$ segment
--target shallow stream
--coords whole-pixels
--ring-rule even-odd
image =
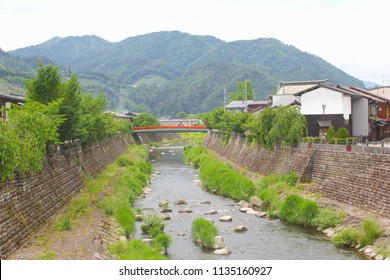
[[[170,220],[164,221],[166,226],[164,231],[172,236],[173,242],[168,249],[168,255],[170,259],[190,260],[223,259],[253,259],[286,260],[292,259],[311,260],[317,260],[324,259],[328,260],[359,259],[364,258],[352,250],[344,249],[335,247],[326,236],[316,231],[304,229],[299,227],[286,224],[277,219],[273,220],[259,218],[240,212],[239,207],[233,200],[221,197],[205,191],[196,183],[198,179],[198,171],[183,163],[183,146],[158,148],[150,152],[151,157],[154,161],[153,166],[155,170],[162,173],[154,177],[149,187],[150,193],[145,198],[138,200],[134,207],[158,213],[163,209],[159,207],[160,200],[167,200],[172,211]],[[232,251],[231,255],[221,256],[214,255],[212,251],[204,250],[192,241],[191,230],[192,221],[199,217],[209,218],[213,220],[219,231],[219,235],[223,236],[226,247],[229,247]],[[241,233],[234,232],[234,228],[238,225],[243,225],[248,228],[248,231]],[[233,222],[220,222],[219,217],[229,215],[233,217]],[[140,229],[141,223],[137,222],[136,234],[137,238],[144,238]],[[183,199],[189,204],[185,205],[175,205],[175,201]],[[193,213],[178,213],[183,208],[190,208]],[[203,215],[208,211],[214,209],[219,212],[214,215]],[[204,204],[206,200],[211,204]]]

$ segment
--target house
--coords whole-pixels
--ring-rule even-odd
[[[272,107],[284,106],[291,105],[295,105],[299,106],[301,105],[300,101],[300,97],[295,94],[304,90],[308,89],[320,84],[329,84],[328,80],[311,80],[309,81],[295,81],[283,82],[281,81],[278,87],[276,94],[269,96],[272,100]]]
[[[270,102],[269,101],[253,100],[240,100],[236,101],[232,101],[225,106],[225,111],[230,112],[236,113],[239,112],[243,113],[246,112],[252,112],[260,110],[268,106],[269,106]]]
[[[307,119],[309,135],[314,136],[323,135],[331,125],[337,129],[344,126],[354,136],[366,137],[369,135],[368,114],[368,102],[369,98],[363,94],[340,86],[334,86],[328,83],[319,83],[316,85],[305,89],[295,94],[300,97],[301,105],[301,112]]]
[[[329,82],[326,78],[325,80],[319,80],[299,81],[295,81],[283,82],[281,81],[279,85],[277,90],[276,95],[292,95],[312,87],[317,85],[320,84],[329,84]]]
[[[25,103],[25,98],[21,96],[13,95],[6,94],[0,93],[0,109],[4,108],[10,108],[11,106],[11,104],[15,104],[22,105]],[[5,111],[0,111],[0,121],[3,122],[7,120],[7,112]]]
[[[232,101],[226,105],[225,106],[225,111],[230,112],[236,113],[241,112],[241,113],[248,112],[248,104],[252,103],[254,101],[252,100],[239,100],[235,101]]]
[[[375,141],[390,137],[390,87],[383,87],[372,90],[365,90],[355,87],[350,86],[348,87],[343,87],[351,91],[356,92],[364,96],[368,99],[368,111],[369,133],[368,138]]]

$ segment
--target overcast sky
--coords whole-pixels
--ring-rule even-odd
[[[93,1],[75,0],[58,1],[50,0],[0,0],[0,48],[7,51],[44,42],[55,36],[65,37],[70,36],[90,35],[94,34],[112,42],[116,42],[132,36],[159,31],[177,30],[196,35],[211,35],[226,41],[245,40],[266,37],[276,38],[287,44],[293,45],[299,49],[319,56],[350,74],[358,78],[388,85],[390,78],[390,0],[135,0],[97,0]]]

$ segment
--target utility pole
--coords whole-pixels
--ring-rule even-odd
[[[226,105],[228,101],[228,96],[227,89],[225,88],[223,89],[224,101],[224,105]]]

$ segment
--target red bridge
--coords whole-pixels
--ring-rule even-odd
[[[209,130],[203,125],[165,125],[161,126],[154,126],[134,127],[133,129],[133,133],[139,134],[140,133],[170,133],[191,132],[206,132]]]

